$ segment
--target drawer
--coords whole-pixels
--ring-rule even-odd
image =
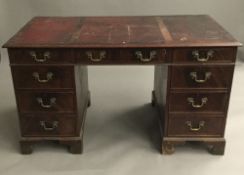
[[[170,98],[169,109],[170,112],[209,112],[214,113],[212,112],[219,113],[225,113],[227,109],[229,97],[229,94],[224,92],[206,92],[186,93],[182,92],[178,93],[179,92],[175,92],[170,94]]]
[[[10,63],[13,64],[36,64],[40,65],[45,64],[57,64],[55,63],[62,64],[74,64],[74,57],[72,51],[67,49],[68,50],[64,49],[9,49],[9,55]]]
[[[22,113],[44,112],[57,112],[64,113],[62,112],[69,113],[75,113],[76,111],[76,106],[75,93],[73,92],[52,92],[32,91],[17,91],[16,94],[19,110]]]
[[[157,49],[159,48],[153,49],[147,49],[143,48],[135,49],[119,49],[115,48],[117,49],[76,49],[75,52],[76,62],[80,63],[89,64],[141,64],[151,64],[155,63],[166,62],[167,55],[169,55],[169,53],[164,49]]]
[[[77,122],[75,117],[69,116],[65,116],[55,115],[53,116],[37,116],[33,117],[27,116],[21,116],[20,119],[20,124],[21,128],[22,136],[48,136],[46,137],[53,136],[74,136],[78,135],[77,130]]]
[[[77,63],[90,64],[111,64],[116,63],[116,59],[117,59],[119,54],[118,53],[118,49],[108,50],[110,49],[76,49],[75,48],[74,53],[76,60]]]
[[[220,116],[213,116],[209,117],[200,115],[194,116],[194,114],[188,115],[182,114],[178,114],[176,115],[171,115],[168,122],[168,136],[173,136],[177,137],[182,136],[186,136],[205,137],[203,136],[209,137],[213,136],[214,137],[220,137],[224,135],[225,123],[225,118]]]
[[[170,49],[167,50],[162,48],[135,48],[133,49],[120,49],[120,60],[121,62],[125,62],[137,64],[149,64],[160,63],[164,63],[168,62],[169,59],[170,61]]]
[[[195,63],[223,63],[227,62],[227,63],[231,62],[235,62],[236,54],[237,50],[238,49],[229,47],[231,48],[225,47],[227,48],[189,48],[187,49],[183,48],[175,49],[173,53],[173,62],[176,63],[183,63],[185,62],[190,63],[188,62]]]
[[[11,66],[12,74],[14,82],[15,88],[18,89],[69,89],[74,88],[74,71],[72,66],[59,66],[61,67],[53,66]]]
[[[228,88],[231,86],[234,68],[234,66],[227,66],[221,65],[223,66],[171,66],[171,88]]]

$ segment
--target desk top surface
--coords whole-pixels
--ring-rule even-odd
[[[17,48],[21,47],[31,48],[35,47],[50,48],[113,48],[148,47],[176,47],[227,46],[240,46],[241,44],[237,41],[215,21],[210,17],[206,15],[190,15],[186,16],[154,16],[100,17],[35,17],[29,22],[2,47],[9,48]]]

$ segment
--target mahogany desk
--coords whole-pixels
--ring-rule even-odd
[[[86,111],[91,102],[88,88],[87,65],[155,65],[154,89],[152,93],[152,105],[157,106],[160,112],[159,121],[161,127],[162,153],[170,154],[174,152],[174,145],[188,141],[203,141],[213,154],[223,154],[225,145],[224,133],[237,49],[241,44],[236,40],[209,16],[203,15],[195,16],[155,16],[133,17],[38,17],[34,18],[3,46],[8,50],[19,116],[21,135],[20,145],[22,153],[27,154],[32,152],[32,144],[44,140],[55,140],[63,144],[68,145],[72,153],[81,153]]]

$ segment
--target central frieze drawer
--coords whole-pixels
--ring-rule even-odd
[[[149,64],[160,63],[164,63],[168,61],[170,55],[169,51],[165,49],[153,48],[137,48],[129,49],[131,48],[123,49],[115,48],[113,49],[76,49],[75,48],[74,53],[76,60],[76,62],[86,64]]]
[[[90,64],[108,64],[116,62],[117,58],[118,60],[119,54],[118,55],[119,50],[117,49],[91,49],[87,48],[89,49],[74,49],[74,53],[75,57],[77,63]]]
[[[64,113],[62,112],[69,113],[74,113],[76,112],[76,108],[75,93],[73,92],[52,92],[32,91],[18,91],[17,96],[18,106],[21,113],[45,112],[57,112]]]
[[[61,89],[59,88],[66,89],[70,89],[74,88],[74,71],[72,66],[62,66],[56,67],[58,66],[13,66],[11,67],[12,71],[12,74],[14,82],[15,88],[18,89]]]
[[[169,110],[171,112],[205,112],[210,113],[208,112],[219,113],[225,113],[227,109],[228,103],[229,94],[224,92],[206,92],[186,93],[182,92],[178,93],[174,92],[175,93],[170,93],[170,97]]]
[[[170,49],[158,48],[136,48],[132,49],[120,49],[120,59],[122,62],[124,61],[128,62],[145,64],[162,63],[167,63],[170,59],[171,54],[170,53]]]
[[[171,88],[226,88],[226,89],[230,87],[231,85],[234,68],[234,66],[230,65],[223,65],[219,66],[215,65],[216,66],[171,66]]]

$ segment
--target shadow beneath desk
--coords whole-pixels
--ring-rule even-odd
[[[240,50],[239,49],[237,56],[237,61],[242,62],[244,62],[244,52],[243,52]]]
[[[124,111],[120,113],[114,113],[111,109],[111,114],[104,116],[102,115],[98,116],[96,112],[94,113],[88,113],[91,115],[86,117],[89,121],[85,124],[84,147],[84,153],[90,150],[93,150],[98,152],[102,150],[109,151],[110,147],[114,147],[119,145],[119,147],[124,147],[126,152],[135,151],[135,149],[127,148],[132,146],[137,149],[142,149],[153,152],[158,154],[160,146],[160,136],[158,120],[158,114],[157,109],[151,106],[151,104],[147,104],[138,107],[129,109]],[[15,108],[11,109],[6,109],[3,111],[1,111],[0,124],[0,150],[4,150],[6,152],[10,152],[19,153],[19,142],[20,136],[19,121],[16,109]],[[59,146],[55,143],[51,142],[46,142],[42,143],[35,147],[34,152],[36,152],[44,150],[50,152],[50,151],[67,153],[63,146]]]
[[[157,109],[151,106],[151,104],[146,104],[138,107],[125,110],[119,113],[114,112],[110,112],[107,115],[102,113],[98,115],[98,114],[88,112],[87,121],[85,126],[84,145],[85,153],[87,149],[88,150],[108,150],[113,147],[118,147],[119,151],[135,151],[134,149],[129,150],[128,147],[132,147],[140,149],[148,150],[154,152],[158,154],[160,149],[161,140],[160,135],[158,116],[159,115]],[[121,145],[124,145],[124,149],[125,150],[121,150]]]
[[[0,150],[2,150],[12,152],[19,152],[19,143],[20,133],[18,121],[18,117],[17,113],[16,108],[11,108],[7,109],[1,110],[0,123],[0,140],[1,144],[0,145]]]

